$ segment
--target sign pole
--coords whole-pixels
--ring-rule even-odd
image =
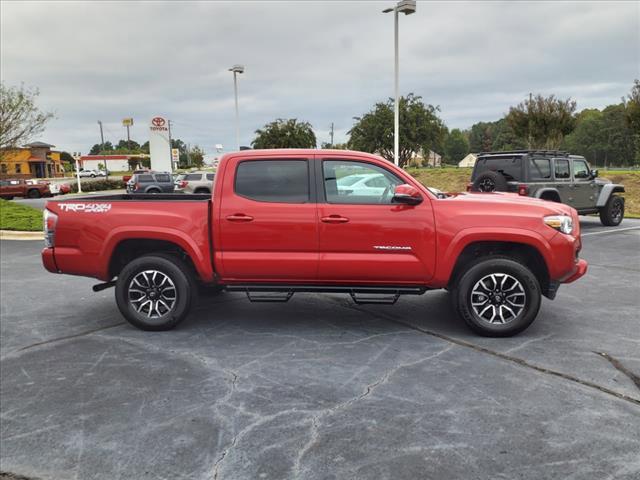
[[[78,189],[78,193],[82,193],[81,186],[80,175],[79,166],[79,162],[77,158],[75,161],[76,169],[77,185]]]

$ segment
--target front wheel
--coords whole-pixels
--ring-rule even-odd
[[[622,222],[624,215],[624,209],[625,207],[623,198],[612,194],[604,207],[600,208],[599,213],[601,223],[606,226],[617,226]]]
[[[159,331],[172,329],[182,321],[188,314],[195,299],[197,287],[193,279],[193,274],[189,268],[181,259],[173,255],[155,254],[143,256],[132,261],[124,267],[117,279],[115,292],[116,300],[119,310],[129,323],[140,329],[150,331]]]
[[[451,293],[455,309],[459,315],[473,331],[483,336],[498,337],[512,336],[525,330],[536,318],[541,302],[541,290],[537,278],[527,267],[513,260],[502,257],[492,257],[475,263],[456,281],[456,285]]]

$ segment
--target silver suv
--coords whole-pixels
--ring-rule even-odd
[[[191,172],[178,175],[175,180],[175,193],[200,194],[211,194],[213,187],[213,182],[215,177],[215,173],[205,172]]]

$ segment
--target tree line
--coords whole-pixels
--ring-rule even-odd
[[[561,99],[554,96],[533,95],[510,109],[502,118],[492,122],[477,122],[467,130],[453,129],[449,130],[440,116],[440,108],[423,102],[421,97],[412,93],[399,99],[400,133],[399,162],[401,166],[410,165],[415,157],[426,152],[433,151],[442,155],[445,163],[456,164],[469,153],[526,149],[566,150],[574,154],[583,155],[594,165],[617,166],[640,165],[640,82],[636,79],[630,93],[617,104],[607,106],[603,110],[587,109],[577,112],[577,103],[571,99]],[[321,148],[346,148],[379,154],[393,162],[393,99],[375,104],[371,110],[360,116],[354,117],[355,123],[348,132],[349,137],[346,143],[335,145],[322,143]],[[255,131],[252,147],[257,148],[317,148],[317,139],[310,123],[296,119],[278,119]]]

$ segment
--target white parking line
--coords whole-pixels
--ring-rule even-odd
[[[631,230],[635,230],[640,229],[640,225],[636,227],[632,227],[616,229],[600,231],[598,232],[586,233],[580,235],[583,237],[593,235],[605,234]]]

